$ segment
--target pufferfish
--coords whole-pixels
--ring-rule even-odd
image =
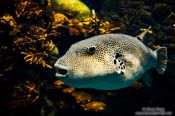
[[[59,58],[56,62],[54,66],[57,69],[56,76],[59,80],[63,81],[66,85],[77,88],[92,88],[100,90],[114,90],[123,88],[127,87],[135,82],[145,75],[148,70],[154,67],[159,74],[163,74],[166,68],[167,62],[167,51],[166,47],[161,47],[154,51],[142,43],[138,38],[142,38],[146,32],[144,32],[137,37],[133,37],[125,34],[107,34],[95,36],[81,41],[74,44],[70,47],[66,54]]]

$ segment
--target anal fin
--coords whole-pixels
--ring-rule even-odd
[[[152,87],[152,78],[150,72],[146,72],[142,78],[143,81],[146,86],[151,87]]]

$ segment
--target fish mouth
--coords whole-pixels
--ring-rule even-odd
[[[65,66],[61,64],[55,63],[54,67],[55,67],[56,72],[55,76],[58,77],[64,77],[68,75],[68,68]]]

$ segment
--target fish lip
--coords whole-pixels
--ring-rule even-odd
[[[59,73],[55,73],[55,76],[59,78],[62,77],[66,77],[68,75],[63,75]]]
[[[66,69],[68,70],[68,68],[64,65],[60,63],[57,63],[57,61],[54,65],[55,68]]]

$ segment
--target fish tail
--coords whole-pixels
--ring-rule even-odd
[[[165,47],[161,47],[159,48],[155,51],[157,55],[157,64],[155,68],[156,70],[159,74],[163,74],[166,68],[167,62],[167,48]]]

